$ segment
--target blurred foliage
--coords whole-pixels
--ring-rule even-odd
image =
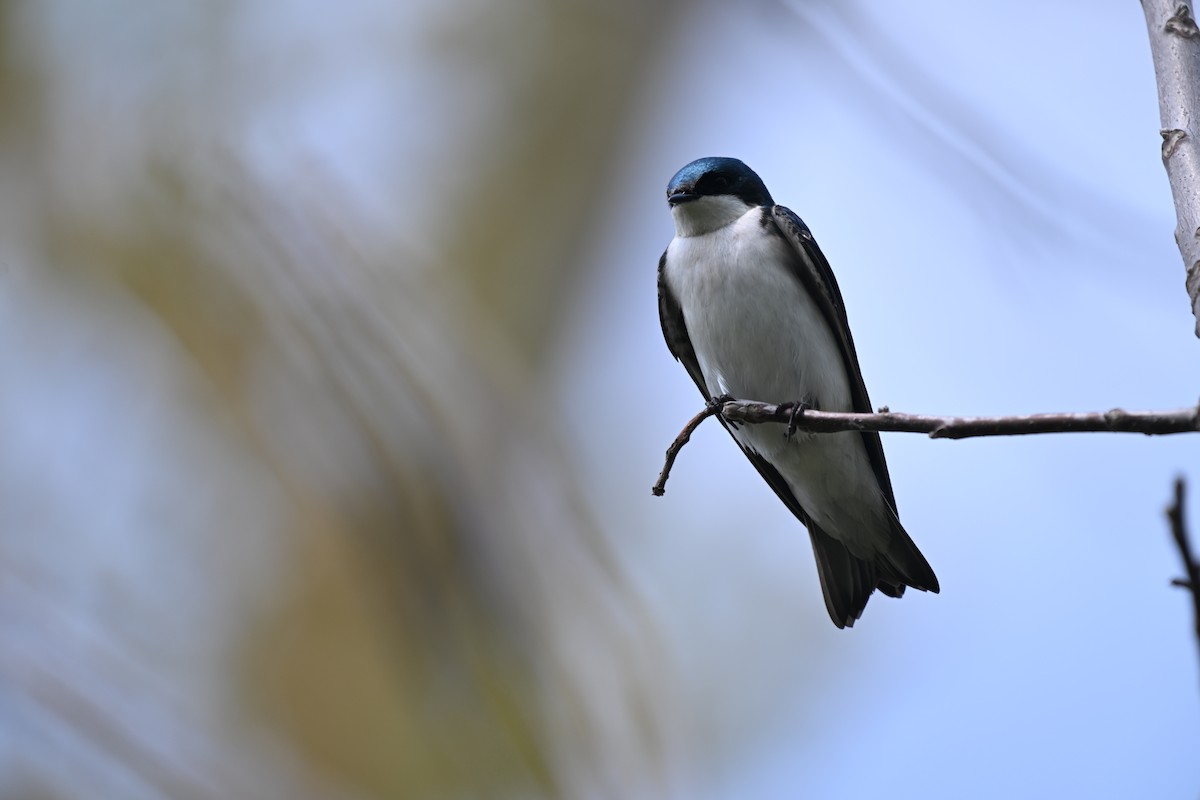
[[[452,38],[456,53],[482,58],[486,69],[499,69],[501,75],[519,72],[523,79],[505,88],[505,114],[478,134],[478,150],[488,155],[470,167],[469,190],[456,200],[448,259],[465,272],[478,291],[484,307],[500,315],[500,323],[513,333],[521,350],[544,356],[551,328],[559,322],[553,300],[565,292],[579,261],[570,257],[576,249],[594,199],[602,194],[608,165],[627,113],[677,3],[602,3],[538,0],[514,15],[511,5],[495,5]],[[525,37],[536,26],[546,47],[530,52],[524,49]]]
[[[501,95],[477,130],[462,130],[436,153],[404,152],[395,161],[394,194],[377,214],[320,159],[264,166],[251,143],[279,106],[320,86],[318,69],[277,67],[277,60],[331,47],[320,10],[278,3],[220,4],[145,12],[144,4],[113,0],[78,9],[29,3],[1,7],[0,122],[6,205],[24,208],[3,227],[13,256],[29,267],[6,291],[7,322],[32,337],[69,342],[28,363],[27,385],[37,385],[51,369],[102,365],[123,410],[145,414],[131,441],[102,457],[133,476],[116,499],[121,539],[101,544],[117,567],[97,565],[83,545],[109,535],[88,508],[107,485],[105,473],[50,480],[18,526],[11,496],[0,569],[23,577],[5,600],[26,644],[1,646],[3,681],[27,709],[9,725],[22,740],[3,767],[21,796],[370,796],[387,797],[622,796],[660,780],[652,624],[593,528],[566,460],[540,415],[538,365],[557,320],[551,301],[569,288],[586,188],[603,182],[605,160],[672,4],[546,2],[441,8],[427,25],[420,9],[354,9],[363,19],[331,50],[366,60],[376,75],[413,66],[393,52],[394,37],[428,36],[425,66],[451,83],[460,70]],[[410,185],[410,163],[454,164],[465,185]],[[391,230],[392,220],[410,221],[411,204],[439,206],[442,230]],[[99,608],[67,591],[66,571],[117,592]],[[95,636],[113,656],[111,670],[67,667]],[[78,730],[76,750],[56,753],[53,769],[36,753],[56,751],[51,719]],[[388,122],[402,130],[442,108],[394,108]],[[35,520],[44,503],[74,510],[58,530]],[[160,688],[135,703],[109,702],[143,680]],[[81,407],[100,404],[82,376],[72,391]],[[30,608],[54,608],[51,625],[34,624]],[[104,432],[91,430],[69,447],[93,448]],[[384,30],[359,44],[352,36],[375,25]],[[37,682],[70,688],[57,692],[38,694]]]

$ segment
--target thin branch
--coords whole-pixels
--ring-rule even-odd
[[[1162,435],[1200,431],[1200,407],[1191,407],[1171,411],[1136,412],[1114,409],[1107,412],[1038,414],[1023,416],[975,417],[948,417],[895,413],[884,409],[874,414],[806,411],[794,419],[796,432],[819,434],[844,431],[866,431],[926,433],[932,438],[961,439],[970,437],[1089,432],[1117,432]],[[668,449],[666,462],[651,492],[662,497],[669,473],[680,450],[703,420],[719,411],[724,420],[749,424],[793,422],[793,403],[771,404],[754,401],[729,400],[719,405],[711,403],[690,421]]]
[[[1200,566],[1191,548],[1185,517],[1185,481],[1180,477],[1175,480],[1173,502],[1166,511],[1173,538],[1182,558],[1186,577],[1182,579],[1174,579],[1171,585],[1182,586],[1190,591],[1192,598],[1194,627],[1198,645],[1200,645],[1200,590]]]
[[[950,417],[895,413],[886,410],[873,414],[806,411],[796,421],[796,431],[814,433],[846,431],[876,431],[926,433],[932,438],[958,439],[985,436],[1003,436],[1054,433],[1099,432],[1123,432],[1159,435],[1200,431],[1200,408],[1193,407],[1163,412],[1129,412],[1117,408],[1106,412],[1037,414],[1024,416],[972,417]],[[791,404],[774,405],[765,403],[733,400],[725,403],[721,412],[726,419],[747,423],[788,422],[792,412]]]
[[[1186,269],[1186,286],[1197,321],[1196,332],[1200,337],[1200,194],[1195,189],[1200,186],[1200,133],[1191,122],[1200,116],[1200,33],[1189,0],[1142,0],[1158,91],[1162,140],[1162,157],[1167,173],[1177,214],[1176,238]]]
[[[704,410],[691,419],[667,449],[664,466],[657,480],[651,489],[654,496],[662,496],[665,492],[665,485],[678,454],[694,432],[705,419],[720,412],[722,408],[721,404],[711,401]]]

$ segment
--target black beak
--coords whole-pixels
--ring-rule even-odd
[[[682,191],[678,191],[668,195],[668,204],[673,207],[680,204],[698,199],[702,195],[692,192]]]

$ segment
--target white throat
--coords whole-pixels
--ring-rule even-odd
[[[729,195],[705,196],[672,207],[671,211],[675,224],[677,237],[684,238],[702,235],[734,223],[753,207],[738,197]]]

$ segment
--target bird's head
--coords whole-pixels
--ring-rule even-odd
[[[695,236],[720,228],[737,220],[752,208],[774,204],[771,195],[758,175],[740,160],[726,157],[706,157],[691,162],[678,171],[668,184],[667,197],[679,236]]]

